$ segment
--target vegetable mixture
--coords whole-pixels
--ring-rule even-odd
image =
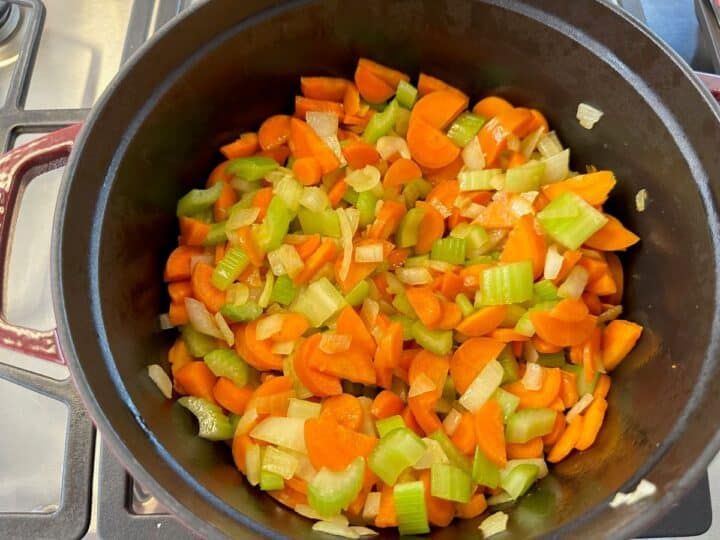
[[[314,529],[352,538],[375,533],[367,527],[397,527],[401,534],[427,533],[431,527],[482,515],[491,506],[516,500],[548,473],[548,466],[593,445],[605,417],[612,372],[633,348],[643,327],[622,319],[623,268],[615,252],[632,246],[640,239],[601,208],[617,180],[611,171],[570,172],[569,155],[540,111],[514,106],[499,96],[484,97],[469,109],[469,97],[460,90],[422,72],[415,87],[406,74],[362,58],[353,78],[303,77],[293,116],[278,114],[219,150],[227,158],[211,172],[205,189],[194,189],[178,201],[179,245],[169,256],[164,273],[172,303],[162,322],[181,331],[169,353],[173,382],[155,365],[150,374],[161,389],[198,418],[200,438],[230,443],[234,462],[249,482],[304,516],[318,520]],[[498,512],[485,525],[484,531],[503,529],[508,516]]]

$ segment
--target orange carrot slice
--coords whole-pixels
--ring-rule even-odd
[[[496,96],[489,96],[478,101],[473,108],[473,113],[484,117],[489,120],[505,112],[514,109],[513,105],[503,98]]]
[[[395,187],[403,185],[411,180],[422,177],[422,172],[417,164],[412,159],[398,158],[387,170],[383,179],[383,185],[387,188]]]
[[[343,470],[357,457],[367,457],[378,442],[376,438],[354,431],[340,424],[331,417],[327,415],[316,418],[311,418],[305,421],[305,440],[309,459],[313,466],[320,471],[323,466],[335,471]]]
[[[617,319],[610,322],[604,330],[602,337],[602,361],[605,369],[609,371],[616,368],[634,347],[642,332],[643,327],[635,323],[625,320]]]
[[[502,410],[495,399],[489,399],[482,407],[473,414],[475,426],[477,446],[487,458],[501,468],[505,467],[507,463],[507,459]]]
[[[211,284],[211,277],[214,271],[213,267],[203,262],[199,262],[195,266],[192,272],[192,280],[193,296],[204,304],[210,312],[215,313],[226,303],[226,296],[225,292],[218,289]]]
[[[599,171],[597,172],[579,175],[563,181],[547,185],[543,187],[543,192],[549,199],[553,200],[563,193],[568,192],[572,192],[583,198],[585,201],[594,206],[604,204],[607,199],[609,193],[616,184],[615,175],[610,171]]]
[[[363,409],[358,399],[350,394],[344,393],[339,395],[326,398],[322,403],[322,410],[321,415],[330,415],[336,422],[345,427],[354,431],[358,431],[362,424],[364,415]]]
[[[290,135],[290,117],[286,115],[275,115],[268,118],[262,123],[258,132],[258,141],[261,148],[265,151],[271,150],[284,145],[288,142]]]
[[[503,320],[507,312],[507,306],[502,305],[490,306],[481,309],[472,314],[461,321],[456,328],[459,332],[471,337],[478,337],[488,334],[497,328]]]
[[[467,109],[468,101],[467,97],[455,91],[443,90],[439,90],[426,95],[417,101],[412,110],[410,121],[411,124],[418,119],[424,120],[430,126],[439,130],[444,130],[463,110]]]
[[[339,102],[343,100],[346,91],[350,83],[347,79],[331,77],[301,77],[301,91],[305,97],[318,100],[323,100]]]
[[[258,150],[258,136],[254,133],[242,133],[237,140],[231,143],[225,145],[220,148],[221,153],[228,159],[232,159],[251,156]]]
[[[331,101],[316,99],[300,96],[295,96],[295,116],[305,120],[307,112],[324,112],[336,114],[341,119],[344,115],[344,108],[342,104]]]
[[[608,221],[602,228],[585,241],[585,245],[594,249],[605,251],[615,251],[624,250],[637,243],[640,239],[638,236],[623,226],[619,220],[612,216],[605,214]]]
[[[450,361],[449,367],[451,375],[457,391],[462,394],[467,389],[477,376],[488,363],[497,358],[504,348],[506,344],[489,338],[471,338],[462,343],[454,353]]]
[[[311,392],[316,396],[323,397],[342,394],[342,388],[339,378],[325,374],[313,368],[309,364],[309,355],[319,344],[322,335],[318,333],[303,341],[296,352],[293,365],[296,374],[301,383]]]
[[[420,117],[414,119],[410,122],[407,134],[407,141],[413,159],[422,166],[436,169],[447,165],[454,161],[460,154],[460,148],[453,143],[441,130],[433,127]],[[435,94],[430,94],[429,97]]]
[[[537,232],[535,225],[535,217],[529,214],[519,218],[509,235],[500,258],[501,262],[519,262],[525,260],[531,260],[533,265],[533,271],[535,279],[539,278],[543,273],[547,250],[547,246],[543,235]]]

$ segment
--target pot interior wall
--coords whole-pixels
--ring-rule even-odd
[[[97,272],[96,322],[105,345],[100,359],[76,344],[82,369],[95,388],[96,400],[127,445],[146,466],[168,456],[176,464],[151,470],[172,495],[201,515],[206,503],[195,503],[194,488],[210,499],[215,497],[266,528],[296,538],[310,538],[310,524],[246,485],[233,467],[229,449],[194,438],[195,422],[185,410],[163,399],[145,374],[148,363],[164,363],[172,336],[157,329],[157,315],[168,308],[161,269],[178,233],[173,211],[178,197],[192,187],[201,186],[220,157],[216,149],[278,110],[291,113],[294,94],[298,93],[300,74],[351,76],[356,59],[363,55],[417,76],[420,69],[463,89],[473,100],[490,93],[501,94],[516,104],[541,109],[571,150],[573,168],[582,172],[588,164],[615,171],[619,181],[608,208],[643,239],[626,257],[625,316],[647,328],[638,347],[614,376],[609,415],[596,446],[554,468],[551,476],[518,506],[512,524],[518,535],[543,533],[581,516],[648,465],[662,448],[686,405],[704,361],[714,310],[714,252],[705,208],[686,157],[681,150],[673,115],[662,109],[634,78],[643,56],[636,50],[638,67],[618,65],[600,49],[594,53],[577,43],[588,36],[563,36],[561,21],[511,11],[521,3],[511,2],[502,7],[488,3],[455,0],[411,1],[309,2],[278,9],[266,16],[243,20],[232,1],[202,8],[204,19],[182,21],[184,44],[160,44],[139,69],[121,82],[96,123],[96,134],[106,120],[110,137],[119,139],[128,122],[132,122],[121,145],[109,149],[90,139],[84,153],[97,149],[97,156],[81,164],[75,176],[89,178],[87,195],[74,194],[84,186],[72,185],[68,212],[89,213],[98,200],[97,236],[91,252],[91,274]],[[588,102],[605,111],[604,117],[591,132],[579,127],[574,115],[579,102]],[[621,48],[629,25],[601,6],[593,5],[586,17],[611,19]],[[81,242],[63,255],[65,274],[83,267],[87,255]],[[472,522],[435,532],[433,538],[457,537],[458,532],[476,533],[477,523]],[[656,76],[660,89],[669,89],[680,80],[645,67],[645,79]],[[647,211],[637,213],[633,197],[641,187],[649,190]],[[212,514],[203,514],[226,532],[233,532],[231,521]],[[78,309],[68,299],[68,317],[72,323]],[[643,41],[649,63],[658,52]],[[568,5],[568,17],[583,18]],[[532,2],[541,7],[559,3]],[[175,79],[160,87],[163,77]]]

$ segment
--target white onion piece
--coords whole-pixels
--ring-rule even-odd
[[[339,207],[336,211],[338,217],[341,234],[341,243],[343,250],[343,254],[340,267],[338,274],[339,278],[344,281],[346,279],[349,272],[352,261],[353,249],[353,234],[350,223],[343,209]]]
[[[359,212],[356,208],[351,207],[343,209],[350,225],[351,235],[354,236],[358,229],[359,225],[359,216],[360,218]]]
[[[517,136],[512,133],[507,135],[507,149],[513,152],[518,152],[521,148],[521,140]]]
[[[543,275],[544,279],[553,280],[559,275],[564,259],[562,255],[558,251],[557,246],[553,244],[548,248],[546,256]]]
[[[342,152],[342,148],[339,141],[338,137],[335,135],[329,135],[321,138],[326,145],[330,148],[338,159],[341,167],[347,166],[347,162]]]
[[[501,511],[495,513],[484,519],[478,527],[478,528],[482,533],[484,539],[494,535],[506,531],[509,515]]]
[[[537,149],[544,158],[547,158],[561,152],[563,148],[561,143],[554,131],[551,131],[542,136],[538,142]]]
[[[372,328],[375,326],[375,322],[380,311],[378,302],[370,298],[366,298],[362,305],[360,314],[363,320],[368,328]]]
[[[382,158],[386,160],[398,153],[402,158],[409,159],[412,157],[407,143],[404,138],[397,136],[381,136],[376,143],[376,149]]]
[[[643,188],[639,190],[636,194],[635,199],[636,208],[638,212],[644,212],[646,208],[647,202],[648,194],[647,190]]]
[[[443,426],[445,431],[448,436],[452,436],[456,430],[460,423],[462,416],[460,412],[453,408],[446,416],[443,422]]]
[[[246,408],[237,425],[235,435],[246,435],[254,426],[256,421],[259,417],[255,404],[253,399],[251,402],[247,404]]]
[[[542,183],[546,184],[558,182],[566,179],[569,174],[569,166],[570,150],[566,149],[542,160],[545,166]]]
[[[577,108],[576,117],[581,126],[589,130],[593,128],[597,122],[601,119],[604,114],[603,111],[584,103],[580,103]]]
[[[520,151],[526,159],[529,159],[532,154],[535,150],[540,139],[543,135],[545,131],[545,127],[541,127],[536,130],[524,138],[521,143]]]
[[[380,184],[381,175],[379,170],[375,167],[371,165],[366,165],[365,167],[351,171],[345,178],[345,182],[357,192],[362,192],[371,190]]]
[[[304,267],[304,263],[294,247],[285,243],[281,247],[266,254],[272,273],[276,276],[287,274],[291,277],[296,276]]]
[[[225,320],[223,316],[219,311],[215,315],[215,321],[219,330],[222,335],[222,339],[224,339],[228,346],[232,347],[235,343],[235,339],[234,334]]]
[[[157,364],[148,365],[148,374],[150,378],[155,384],[161,392],[165,398],[170,399],[172,398],[172,383],[168,375],[162,367]]]
[[[334,536],[353,539],[360,539],[360,534],[352,530],[348,525],[344,525],[333,521],[323,520],[325,521],[319,521],[313,524],[312,530]]]
[[[320,212],[327,208],[330,204],[327,194],[323,189],[313,186],[305,186],[299,201],[299,204],[308,209],[314,212]]]
[[[534,203],[539,194],[539,191],[527,191],[518,194],[519,197],[521,197],[530,203]],[[535,227],[537,232],[541,234],[543,232],[541,228],[538,228],[538,224],[536,222]]]
[[[522,385],[529,391],[539,391],[542,387],[543,369],[538,363],[527,363],[525,372],[521,381]],[[537,354],[536,350],[534,354]]]
[[[466,167],[471,170],[479,170],[485,168],[485,158],[480,145],[478,136],[474,136],[468,144],[462,149],[462,158]]]
[[[497,389],[500,385],[505,371],[497,360],[493,360],[485,366],[458,400],[461,405],[470,412],[474,412],[481,408]]]
[[[525,362],[529,364],[538,362],[539,355],[534,345],[529,340],[523,343],[522,355]],[[530,383],[532,384],[532,379],[530,379]]]
[[[396,269],[396,275],[401,282],[410,285],[423,285],[432,282],[432,276],[427,268],[408,268],[400,267]]]
[[[657,487],[651,482],[645,479],[642,479],[634,491],[627,493],[618,492],[609,504],[613,509],[623,505],[631,505],[636,503],[643,499],[653,496],[657,491]]]
[[[510,210],[513,215],[519,218],[525,215],[532,214],[534,213],[534,209],[532,203],[523,197],[519,196],[513,196],[510,201]]]
[[[306,122],[315,132],[320,138],[327,136],[335,135],[337,134],[339,122],[337,114],[329,112],[324,112],[310,111],[306,113]]]
[[[367,527],[361,526],[350,526],[350,529],[360,535],[360,537],[376,536],[380,534],[376,531]]]
[[[584,394],[575,404],[569,411],[566,416],[567,422],[570,423],[578,416],[588,408],[594,399],[592,394]]]
[[[382,208],[384,204],[384,200],[383,199],[379,199],[376,203],[375,208],[375,215],[378,215]]]
[[[250,437],[272,444],[307,454],[307,450],[305,442],[304,433],[305,419],[272,416],[265,419],[255,426],[250,433]]]
[[[426,450],[419,460],[412,466],[414,470],[430,469],[434,463],[449,463],[449,459],[438,442],[427,437],[422,439],[426,446]]]
[[[501,480],[505,478],[514,468],[520,465],[527,464],[535,465],[538,469],[538,474],[537,478],[541,479],[545,477],[549,474],[549,470],[547,464],[543,458],[527,458],[523,459],[518,459],[508,460],[506,467],[500,470]]]
[[[582,294],[588,282],[589,276],[584,267],[578,265],[572,269],[565,280],[558,289],[558,296],[562,298],[579,298]]]
[[[420,375],[416,377],[409,389],[408,398],[411,398],[432,391],[436,390],[436,385],[425,373],[421,373]]]
[[[272,292],[274,285],[274,274],[271,272],[267,272],[266,277],[262,291],[258,299],[258,304],[261,308],[265,308],[269,305]]]
[[[360,396],[357,398],[363,411],[363,418],[360,429],[360,432],[375,437],[377,436],[375,425],[371,411],[373,400],[366,396]]]
[[[600,323],[609,322],[617,318],[622,314],[623,310],[622,305],[613,306],[600,314],[597,319],[597,322]]]
[[[241,305],[247,302],[249,295],[249,288],[246,284],[242,283],[232,283],[226,291],[226,303],[230,304]]]
[[[282,315],[278,314],[272,314],[259,319],[256,326],[256,340],[262,341],[270,338],[276,334],[282,329],[283,321]]]
[[[453,202],[453,206],[459,209],[462,209],[469,205],[472,201],[473,200],[469,197],[462,195],[458,195]]]
[[[303,504],[299,504],[294,507],[294,511],[300,515],[309,519],[317,520],[321,520],[324,518],[313,509],[313,508],[308,505]]]
[[[296,471],[296,476],[301,479],[310,482],[314,478],[318,471],[314,468],[307,455],[300,452],[295,452],[294,456],[295,455],[298,460],[298,467]]]
[[[296,340],[290,340],[288,341],[283,341],[274,343],[271,348],[271,353],[279,355],[287,355],[292,354],[295,348],[296,344]]]
[[[445,219],[451,216],[452,212],[439,200],[435,198],[430,201],[431,206],[437,210],[441,215]]]
[[[387,287],[387,291],[394,295],[401,294],[405,293],[405,288],[398,278],[392,273],[386,273]],[[394,311],[394,307],[393,309],[390,311]]]
[[[232,231],[255,223],[260,211],[256,206],[252,208],[238,208],[232,211],[226,223],[225,227],[226,231]]]
[[[174,326],[170,320],[169,315],[168,313],[163,313],[158,316],[158,320],[161,330],[167,330],[173,328],[174,328]]]
[[[257,185],[257,182],[251,182],[241,178],[236,177],[231,180],[231,187],[237,191],[241,193],[247,193],[255,189]]]
[[[423,263],[425,267],[431,270],[443,273],[453,271],[457,266],[444,261],[429,259]]]
[[[381,263],[384,259],[384,253],[383,244],[379,243],[372,244],[369,244],[355,247],[354,261],[361,263]]]
[[[349,334],[339,334],[327,332],[322,334],[318,347],[323,352],[327,354],[332,354],[344,352],[350,349],[352,338]]]
[[[465,208],[461,212],[461,216],[468,218],[473,220],[481,216],[484,211],[486,207],[482,205],[472,202]]]
[[[206,253],[202,254],[196,255],[191,256],[190,261],[190,266],[191,274],[195,267],[199,263],[203,263],[211,265],[215,264],[214,263],[214,255]]]
[[[296,180],[294,175],[291,169],[284,167],[279,167],[268,173],[265,177],[266,180],[274,185],[282,181],[287,179]]]
[[[185,305],[187,310],[190,323],[198,332],[218,338],[222,338],[222,334],[217,327],[214,317],[209,312],[203,303],[196,300],[190,297],[185,297]]]
[[[364,521],[372,523],[375,519],[379,512],[381,495],[380,492],[370,492],[367,496],[362,512],[362,517]]]

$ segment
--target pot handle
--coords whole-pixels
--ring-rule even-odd
[[[48,171],[62,167],[66,162],[82,124],[78,123],[42,136],[15,148],[0,157],[0,284],[6,284],[14,212],[20,191],[20,187],[33,178]],[[14,325],[6,320],[4,314],[0,314],[0,346],[14,350],[38,358],[61,364],[66,363],[58,345],[56,329],[42,331]],[[0,290],[0,294],[4,294],[4,285]]]

